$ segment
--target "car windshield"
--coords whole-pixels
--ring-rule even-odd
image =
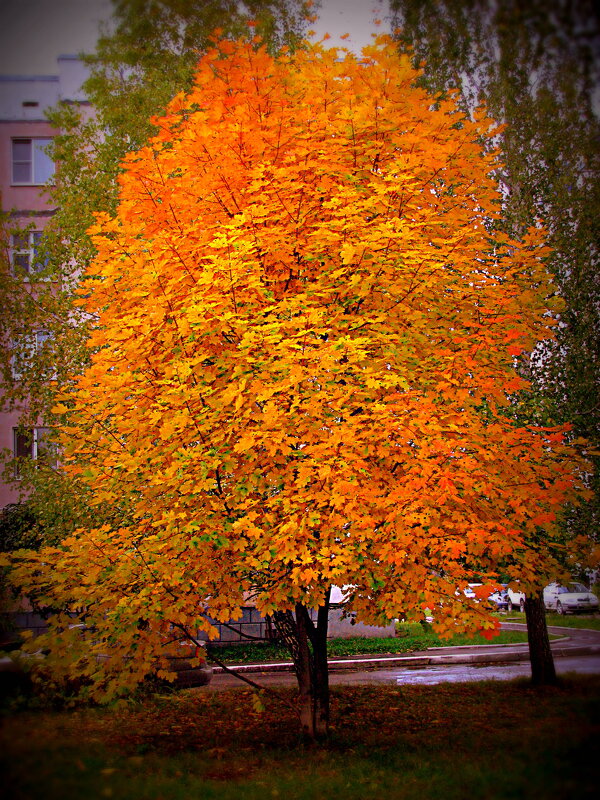
[[[569,586],[569,591],[575,593],[587,593],[588,591],[587,587],[580,583],[571,583],[567,586]]]

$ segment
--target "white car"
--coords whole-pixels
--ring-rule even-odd
[[[557,583],[553,583],[545,587],[543,593],[544,603],[546,610],[554,610],[559,614],[583,612],[591,613],[599,611],[599,603],[598,598],[581,583],[575,582],[571,582],[566,585],[561,585]]]
[[[474,590],[474,588],[482,584],[470,584],[462,591],[467,598],[477,600],[477,596]]]
[[[510,614],[513,610],[518,610],[521,612],[525,612],[525,593],[515,590],[511,588],[507,588],[507,610]]]

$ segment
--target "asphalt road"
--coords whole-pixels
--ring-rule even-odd
[[[520,677],[530,677],[530,663],[526,660],[516,662],[489,664],[453,664],[422,667],[409,667],[386,669],[346,671],[330,673],[330,685],[351,685],[355,684],[368,685],[430,685],[448,682],[483,681],[492,680],[509,680]],[[557,673],[600,674],[600,656],[596,655],[565,656],[554,660]],[[296,686],[295,674],[289,672],[250,673],[247,677],[261,686]],[[215,674],[209,686],[203,687],[198,691],[217,691],[225,689],[249,687],[236,677],[226,674]]]
[[[386,664],[383,658],[381,666],[371,663],[368,669],[362,668],[360,659],[349,659],[346,668],[340,670],[332,663],[330,674],[330,685],[374,684],[379,685],[431,685],[446,682],[455,682],[497,680],[508,680],[520,677],[531,677],[527,644],[504,646],[482,646],[437,648],[413,654],[412,663],[400,663],[411,658],[391,660]],[[550,632],[567,638],[552,642],[557,673],[600,674],[600,632],[596,631],[551,627]],[[290,670],[282,671],[265,670],[246,673],[249,679],[262,686],[296,686],[295,675]],[[240,679],[226,673],[216,673],[208,687],[203,687],[198,691],[218,691],[223,689],[248,687]],[[508,623],[502,627],[525,630],[525,625]]]
[[[529,661],[488,665],[461,664],[397,670],[377,671],[374,683],[394,683],[398,685],[431,685],[446,682],[457,682],[495,680],[508,680],[519,677],[530,677],[531,673]],[[586,674],[600,674],[600,657],[596,655],[587,655],[561,658],[555,660],[555,668],[559,674],[575,673]]]

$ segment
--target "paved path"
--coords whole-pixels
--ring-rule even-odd
[[[404,668],[393,670],[378,670],[372,673],[373,681],[365,672],[366,682],[395,684],[396,685],[430,685],[446,682],[458,682],[510,680],[517,678],[531,678],[531,663],[527,660],[487,664],[456,664],[432,666],[424,668]],[[600,675],[600,656],[588,655],[559,657],[555,661],[555,670],[560,675],[571,673]]]
[[[333,658],[329,660],[331,684],[372,683],[423,684],[453,681],[504,679],[530,675],[528,647],[525,643],[502,645],[473,645],[436,648],[400,655],[358,656],[351,658]],[[573,671],[600,674],[600,631],[551,626],[548,632],[562,637],[550,642],[559,674]],[[274,662],[269,664],[240,665],[237,669],[262,685],[295,685],[291,662]],[[217,668],[208,689],[216,690],[245,685],[237,678]],[[519,623],[502,623],[503,629],[526,630],[526,625]]]

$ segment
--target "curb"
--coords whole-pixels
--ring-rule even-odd
[[[328,663],[330,673],[335,672],[362,670],[373,670],[388,667],[392,668],[405,667],[420,667],[455,664],[508,663],[530,659],[527,645],[518,647],[512,650],[498,649],[511,647],[511,645],[478,646],[477,652],[468,653],[464,652],[441,653],[437,654],[423,653],[406,656],[396,656],[392,655],[372,657],[341,659],[331,659]],[[566,645],[569,637],[555,641],[558,646],[551,646],[553,657],[563,657],[585,655],[600,655],[600,644],[578,645]],[[286,672],[294,670],[292,661],[251,664],[230,665],[230,670],[241,673]],[[219,666],[213,666],[214,675],[228,672]],[[439,651],[446,648],[430,648]]]

